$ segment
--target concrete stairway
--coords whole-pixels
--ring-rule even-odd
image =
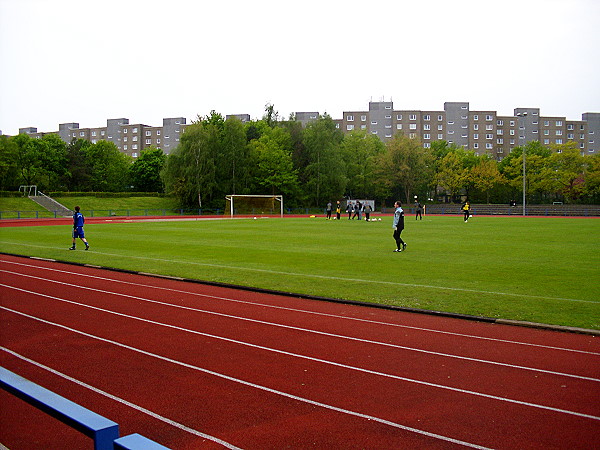
[[[74,213],[73,211],[58,202],[50,197],[47,196],[38,190],[37,193],[38,195],[33,196],[29,196],[29,198],[45,209],[55,214],[56,217],[71,217]]]

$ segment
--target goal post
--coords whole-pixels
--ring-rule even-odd
[[[278,215],[283,218],[283,195],[234,195],[226,195],[226,209],[228,210],[230,217],[245,215]]]

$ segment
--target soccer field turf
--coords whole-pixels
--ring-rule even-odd
[[[409,244],[405,252],[395,254],[390,217],[374,222],[351,220],[327,221],[323,218],[238,219],[89,224],[84,228],[92,249],[86,253],[79,241],[77,252],[69,252],[71,226],[55,226],[0,228],[0,243],[4,252],[69,261],[312,295],[496,318],[520,320],[600,330],[599,268],[600,221],[596,219],[527,217],[473,217],[467,224],[458,216],[426,216],[421,222],[408,215],[402,237]]]

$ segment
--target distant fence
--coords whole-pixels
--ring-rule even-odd
[[[157,443],[138,434],[134,434],[119,438],[119,425],[112,421],[30,381],[0,366],[0,388],[3,389],[89,437],[93,440],[94,450],[104,450],[123,449],[136,450],[169,449]]]
[[[570,205],[550,204],[548,205],[525,205],[526,216],[600,216],[600,205]],[[523,212],[522,205],[513,206],[505,205],[479,204],[471,204],[471,211],[473,215],[509,215],[522,216]],[[462,214],[461,204],[437,204],[425,205],[425,213],[435,215],[449,215]],[[416,209],[413,205],[403,208],[408,214],[415,214]],[[393,208],[383,208],[382,212],[393,213]]]
[[[87,217],[110,217],[169,216],[221,216],[227,212],[220,209],[120,209],[86,210],[82,209],[81,212]],[[0,219],[17,219],[60,218],[64,217],[62,211],[30,210],[6,210],[0,212]],[[284,210],[284,213],[288,215],[297,214],[320,214],[324,212],[317,208],[289,208]],[[267,214],[258,209],[254,209],[246,213],[248,215],[256,215]],[[275,211],[271,213],[279,216],[279,211]]]

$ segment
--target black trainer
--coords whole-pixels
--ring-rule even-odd
[[[407,244],[405,243],[403,243],[402,251],[403,249],[403,252],[406,248]]]

